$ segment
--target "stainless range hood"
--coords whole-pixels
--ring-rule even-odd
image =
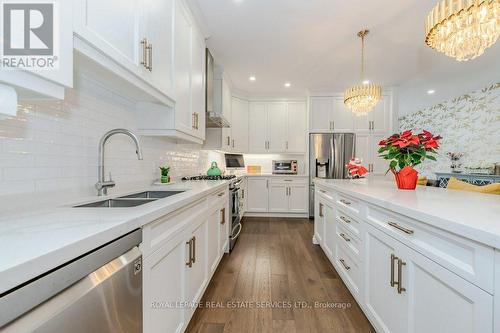
[[[215,66],[213,57],[207,47],[206,52],[206,128],[219,128],[230,127],[230,122],[224,117],[222,107],[222,83],[223,85],[222,71],[216,78],[215,71]]]

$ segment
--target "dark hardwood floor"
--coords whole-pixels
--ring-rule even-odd
[[[289,333],[318,332],[375,332],[368,321],[319,246],[312,245],[313,223],[307,219],[265,218],[245,218],[243,222],[244,227],[236,246],[232,253],[224,257],[202,300],[202,306],[197,309],[186,331],[190,333],[210,333],[285,332]]]

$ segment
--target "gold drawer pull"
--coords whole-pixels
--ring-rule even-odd
[[[350,240],[344,233],[340,233],[340,235],[346,242],[350,242]]]
[[[320,192],[325,194],[326,192],[327,191],[321,190],[320,191]]]
[[[414,233],[414,231],[410,229],[406,228],[405,228],[394,222],[388,222],[388,225],[405,233],[410,235]]]
[[[350,222],[352,221],[347,218],[343,216],[340,216],[340,219],[344,222],[350,224],[348,223],[352,223]]]
[[[339,260],[342,265],[343,265],[346,270],[350,270],[351,267],[346,264],[344,259],[341,259]]]
[[[351,202],[348,201],[343,199],[340,199],[340,202],[346,205],[351,205]]]
[[[221,192],[223,193],[219,193],[218,196],[219,197],[223,196],[225,193],[226,192]]]

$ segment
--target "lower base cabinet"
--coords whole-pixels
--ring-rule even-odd
[[[370,225],[366,225],[366,268],[365,280],[366,286],[365,303],[368,314],[381,332],[493,332],[493,296],[422,255],[388,236]]]
[[[431,333],[472,333],[494,332],[494,304],[492,295],[388,234],[370,223],[363,221],[356,228],[360,229],[359,240],[363,245],[357,259],[345,245],[354,241],[339,237],[330,237],[339,235],[335,231],[335,223],[340,223],[335,217],[337,193],[315,190],[316,201],[314,227],[314,241],[320,245],[359,304],[377,332],[403,333],[407,332],[418,333],[422,332]],[[344,225],[349,226],[353,223],[352,219]]]
[[[174,216],[170,221],[167,217],[163,223],[170,223],[174,224],[165,234],[172,233],[162,245],[143,259],[143,320],[145,333],[179,333],[184,331],[196,309],[201,298],[227,247],[229,234],[228,229],[228,190],[226,189],[206,198],[208,204],[201,205],[194,205],[190,217],[185,220],[181,220]],[[143,236],[144,240],[152,238]],[[204,211],[199,209],[205,207]]]
[[[251,213],[280,213],[307,214],[309,209],[308,204],[309,189],[307,179],[290,177],[248,177],[247,184],[247,211]]]

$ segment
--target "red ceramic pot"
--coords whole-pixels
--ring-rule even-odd
[[[410,166],[406,166],[398,172],[394,171],[396,170],[391,170],[395,176],[396,181],[398,188],[398,189],[411,190],[415,190],[417,185],[418,179],[418,173],[415,169]]]

